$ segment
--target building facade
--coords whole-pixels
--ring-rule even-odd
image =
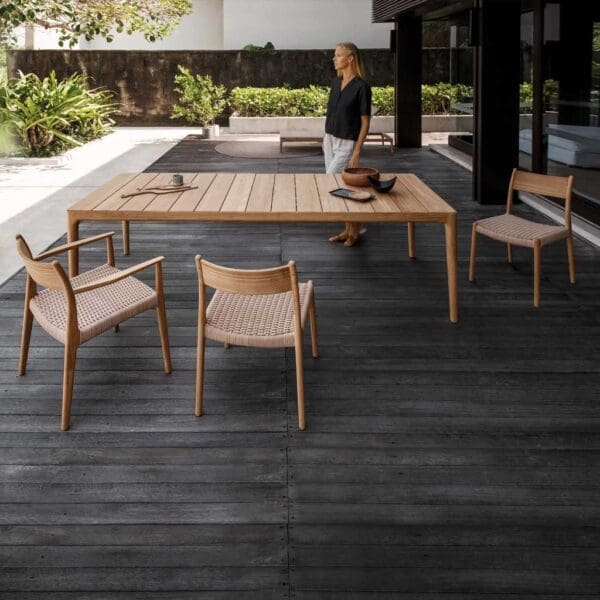
[[[82,39],[77,49],[102,50],[238,50],[249,44],[262,46],[269,41],[278,49],[314,49],[331,48],[337,41],[352,40],[361,48],[379,48],[388,47],[390,25],[371,23],[371,0],[254,0],[192,0],[192,13],[184,17],[170,36],[153,43],[147,42],[141,34],[115,34],[113,42],[109,43],[100,38],[89,41]],[[58,37],[55,32],[35,28],[31,49],[58,49]],[[19,37],[19,45],[25,47],[25,34],[23,31]]]
[[[423,20],[445,20],[458,29],[467,32],[464,37],[472,52],[474,97],[472,105],[458,108],[473,111],[473,197],[481,203],[504,203],[511,171],[515,166],[535,172],[575,176],[575,212],[597,221],[600,210],[600,2],[579,0],[373,0],[373,21],[394,23],[396,48],[395,73],[396,97],[396,133],[398,146],[420,146],[421,33]]]

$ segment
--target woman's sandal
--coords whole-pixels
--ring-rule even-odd
[[[355,245],[358,240],[358,235],[354,236],[350,235],[348,235],[344,243],[345,248],[346,247],[351,247]]]
[[[341,242],[346,241],[348,237],[347,232],[344,231],[336,235],[332,236],[327,240],[330,242]]]

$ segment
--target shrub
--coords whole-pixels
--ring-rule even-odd
[[[273,43],[269,41],[267,41],[264,46],[261,46],[253,44],[249,44],[245,45],[242,49],[244,51],[253,52],[257,52],[272,51],[275,49]]]
[[[42,79],[32,73],[25,75],[19,71],[19,77],[8,81],[0,86],[0,136],[4,153],[11,147],[14,152],[31,156],[50,156],[104,135],[114,123],[111,117],[117,111],[112,99],[112,93],[105,90],[89,90],[86,76],[75,74],[59,82],[54,71],[49,76]]]
[[[179,103],[174,104],[171,119],[182,118],[192,124],[198,124],[204,127],[214,123],[215,118],[221,114],[227,103],[225,86],[215,84],[209,75],[203,76],[199,74],[193,76],[188,68],[178,65],[179,73],[173,78],[176,85],[175,90],[179,98]]]
[[[229,101],[232,110],[242,116],[323,116],[326,112],[328,93],[328,89],[320,86],[311,86],[307,88],[293,89],[286,87],[270,88],[236,87],[231,92]]]
[[[229,101],[232,111],[241,116],[249,117],[258,116],[324,116],[326,112],[329,88],[320,86],[311,86],[307,88],[293,89],[286,87],[272,88],[236,87],[231,92]],[[452,105],[456,102],[472,102],[473,91],[471,86],[442,84],[422,87],[423,114],[448,114],[454,112]],[[377,116],[394,115],[394,90],[392,86],[379,87],[375,86],[372,90],[372,103],[377,109]]]
[[[372,87],[372,104],[378,109],[376,114],[379,116],[386,116],[394,114],[394,90],[392,86],[388,86],[384,87]]]
[[[548,110],[553,103],[557,101],[559,89],[559,83],[551,78],[544,81],[543,96],[544,110]],[[531,110],[533,103],[533,87],[531,83],[527,82],[520,83],[520,104],[522,110]]]

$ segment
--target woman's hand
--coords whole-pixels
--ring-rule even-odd
[[[357,168],[359,165],[359,155],[356,155],[352,154],[349,161],[348,160],[347,168]]]

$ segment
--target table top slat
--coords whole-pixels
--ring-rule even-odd
[[[455,213],[454,209],[451,207],[437,194],[418,177],[411,173],[405,173],[402,180],[405,185],[427,208],[430,212],[447,213]]]
[[[156,173],[141,173],[119,189],[113,192],[107,193],[107,188],[110,189],[111,181],[103,187],[105,194],[105,200],[94,207],[93,211],[105,211],[120,210],[122,206],[126,204],[130,198],[123,198],[121,195],[136,192],[140,188],[146,187],[150,184],[156,182],[160,174]],[[151,200],[155,195],[145,194],[141,197]]]
[[[296,184],[296,199],[298,212],[311,213],[319,213],[323,212],[316,183],[315,178],[313,174],[296,174],[295,178]]]
[[[126,185],[135,179],[139,178],[141,174],[129,173],[122,173],[89,194],[70,208],[73,210],[92,210],[105,201],[111,195],[121,191]]]
[[[372,192],[375,197],[370,203],[375,213],[393,213],[398,212],[398,205],[394,200],[390,193],[384,193],[373,190]],[[385,178],[388,179],[387,175]]]
[[[397,175],[397,180],[391,192],[388,194],[397,207],[397,211],[410,212],[415,213],[426,214],[430,212],[427,206],[417,198],[405,184],[405,174]]]
[[[362,202],[354,200],[344,200],[348,212],[357,213],[373,213],[372,201]],[[340,173],[335,175],[338,186],[354,191],[371,193],[373,192],[372,188],[347,185],[343,180]]]
[[[255,176],[254,182],[246,208],[246,212],[257,213],[270,213],[271,207],[275,178],[275,174],[269,173],[260,173]]]
[[[123,205],[119,208],[119,212],[136,212],[146,210],[148,206],[161,198],[163,196],[152,192],[150,193],[137,195],[126,199]],[[165,173],[152,180],[150,186],[145,186],[143,187],[162,186],[168,185],[171,182],[172,174],[167,174]],[[170,204],[176,198],[179,192],[167,194],[170,196]]]
[[[196,208],[194,212],[218,212],[223,204],[235,177],[235,173],[217,173],[216,176]]]
[[[278,174],[275,180],[273,191],[273,199],[271,207],[271,212],[275,213],[282,212],[296,212],[296,188],[294,174]]]
[[[181,195],[171,207],[169,212],[193,212],[214,179],[216,175],[215,173],[197,173],[192,179],[188,179],[188,174],[184,175],[184,183],[188,183],[193,186],[197,186],[197,189],[188,190],[181,193]]]
[[[255,178],[255,174],[249,173],[241,173],[236,175],[234,180],[229,190],[221,208],[221,212],[244,212],[246,209]]]
[[[157,194],[155,198],[149,203],[142,210],[149,212],[168,212],[172,206],[179,198],[183,192],[175,190],[165,194]],[[158,185],[169,185],[172,181],[172,174],[168,174],[166,183],[163,178]],[[124,205],[121,210],[126,210],[129,206]],[[189,178],[186,183],[190,182]],[[134,198],[131,200],[135,200],[135,196]]]
[[[343,199],[333,196],[328,192],[339,187],[336,178],[334,174],[318,174],[315,178],[323,211],[324,213],[328,212],[339,213],[347,213],[348,211],[347,207]]]

